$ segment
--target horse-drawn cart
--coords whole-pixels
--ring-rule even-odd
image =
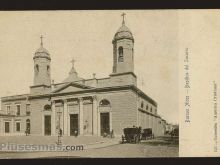
[[[134,127],[132,128],[124,128],[124,135],[122,135],[122,143],[128,142],[129,143],[135,143],[140,142],[141,138],[141,128]]]
[[[153,139],[154,137],[154,135],[152,131],[152,128],[145,128],[147,129],[143,129],[142,132],[141,140]]]

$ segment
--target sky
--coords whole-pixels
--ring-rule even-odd
[[[125,24],[131,31],[134,37],[134,71],[137,76],[138,87],[158,103],[158,113],[167,121],[173,123],[178,123],[179,116],[178,107],[178,17],[178,12],[175,10],[149,10],[145,11],[139,10],[135,11],[129,10],[117,10],[107,11],[22,11],[0,12],[0,74],[1,78],[0,83],[0,97],[21,94],[29,93],[29,86],[33,85],[33,77],[34,73],[33,66],[33,59],[34,53],[40,46],[40,35],[44,36],[43,41],[44,47],[49,51],[51,58],[51,76],[55,83],[61,82],[67,77],[72,65],[70,60],[75,59],[75,67],[80,77],[86,78],[92,78],[92,74],[95,73],[97,78],[107,77],[112,73],[113,59],[113,51],[112,40],[114,35],[121,25],[122,21],[121,13],[126,12],[125,20]]]

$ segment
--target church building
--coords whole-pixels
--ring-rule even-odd
[[[113,47],[113,69],[109,76],[105,78],[97,78],[94,74],[92,79],[85,79],[79,76],[72,60],[72,67],[67,77],[63,82],[55,83],[51,79],[51,57],[49,52],[44,46],[41,38],[40,48],[36,50],[33,57],[34,65],[33,64],[34,76],[34,80],[32,85],[28,94],[9,96],[1,98],[1,108],[3,112],[0,115],[0,135],[24,135],[26,130],[30,130],[30,135],[53,136],[57,136],[59,130],[61,129],[64,136],[72,136],[76,135],[83,136],[91,135],[96,136],[101,136],[105,134],[109,134],[112,130],[117,137],[123,135],[123,128],[136,126],[144,128],[152,128],[154,135],[159,136],[164,134],[164,127],[163,120],[157,112],[158,103],[137,87],[137,77],[134,72],[134,38],[131,32],[125,24],[124,14],[122,24],[115,34],[112,41]]]

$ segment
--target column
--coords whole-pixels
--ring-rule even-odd
[[[154,116],[152,114],[152,128],[153,134],[155,132],[154,127]]]
[[[101,126],[100,119],[100,114],[98,106],[97,108],[98,113],[97,120],[97,129],[98,133],[97,131],[98,136],[101,136],[101,131],[100,124]]]
[[[144,113],[144,128],[147,128],[147,123],[146,125],[147,117],[147,113]]]
[[[63,124],[64,124],[63,128],[64,130],[63,131],[64,135],[67,135],[68,123],[67,119],[68,115],[67,117],[68,113],[67,108],[67,100],[64,100],[64,104],[63,113]]]
[[[156,119],[156,125],[157,129],[156,127],[157,136],[158,135],[158,131],[159,127],[158,129],[159,124],[158,117]]]
[[[83,98],[79,98],[79,102],[80,108],[79,106],[80,110],[79,108],[79,114],[80,122],[79,120],[80,126],[79,125],[80,128],[80,135],[83,135],[83,124],[84,126],[83,117]]]
[[[98,114],[97,105],[97,97],[95,96],[93,96],[93,134],[96,135],[98,134],[98,125],[97,118]]]
[[[56,127],[55,114],[56,114],[55,109],[55,101],[52,101],[52,107],[51,111],[52,109],[51,120],[51,127],[52,131],[51,129],[51,133],[54,137],[56,134]]]
[[[3,121],[1,117],[0,120],[0,136],[3,132]]]
[[[149,118],[149,128],[152,128],[152,120],[151,122],[152,117],[150,113]]]
[[[67,135],[70,136],[70,120],[69,107],[67,103],[67,105]]]
[[[42,120],[41,118],[42,131],[42,136],[44,136],[44,127],[45,129],[44,124],[44,113],[42,111],[42,118],[41,116]]]
[[[112,130],[112,113],[110,109],[109,116],[110,120],[109,118],[110,122],[109,120],[110,123],[110,133]]]
[[[14,133],[14,129],[15,131],[14,126],[14,118],[12,116],[12,122],[11,129],[12,127],[11,132],[12,133]]]

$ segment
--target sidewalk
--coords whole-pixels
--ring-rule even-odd
[[[72,146],[77,145],[81,145],[83,146],[83,150],[75,151],[25,151],[21,151],[15,152],[17,151],[0,151],[0,159],[23,158],[39,158],[58,157],[80,157],[83,155],[87,155],[85,154],[94,150],[92,149],[96,149],[103,148],[119,144],[120,143],[120,139],[119,137],[113,138],[106,138],[94,136],[84,136],[80,137],[62,137],[62,145],[68,145]],[[9,136],[11,137],[0,137],[0,143],[6,143],[23,144],[27,144],[32,145],[30,144],[45,145],[55,145],[57,141],[57,137],[49,137],[25,136],[13,137]]]
[[[120,140],[120,138],[119,137],[111,138],[105,138],[97,136],[80,136],[76,137],[70,136],[63,136],[65,137],[61,137],[61,139],[62,145],[69,146],[83,146],[84,151],[86,149],[100,148],[109,146],[117,144],[119,144]],[[8,144],[19,145],[48,145],[55,146],[57,145],[58,137],[54,136],[6,136],[8,137],[5,136],[1,137],[0,138],[0,144]],[[36,150],[34,151],[29,151],[32,152],[36,152]]]

